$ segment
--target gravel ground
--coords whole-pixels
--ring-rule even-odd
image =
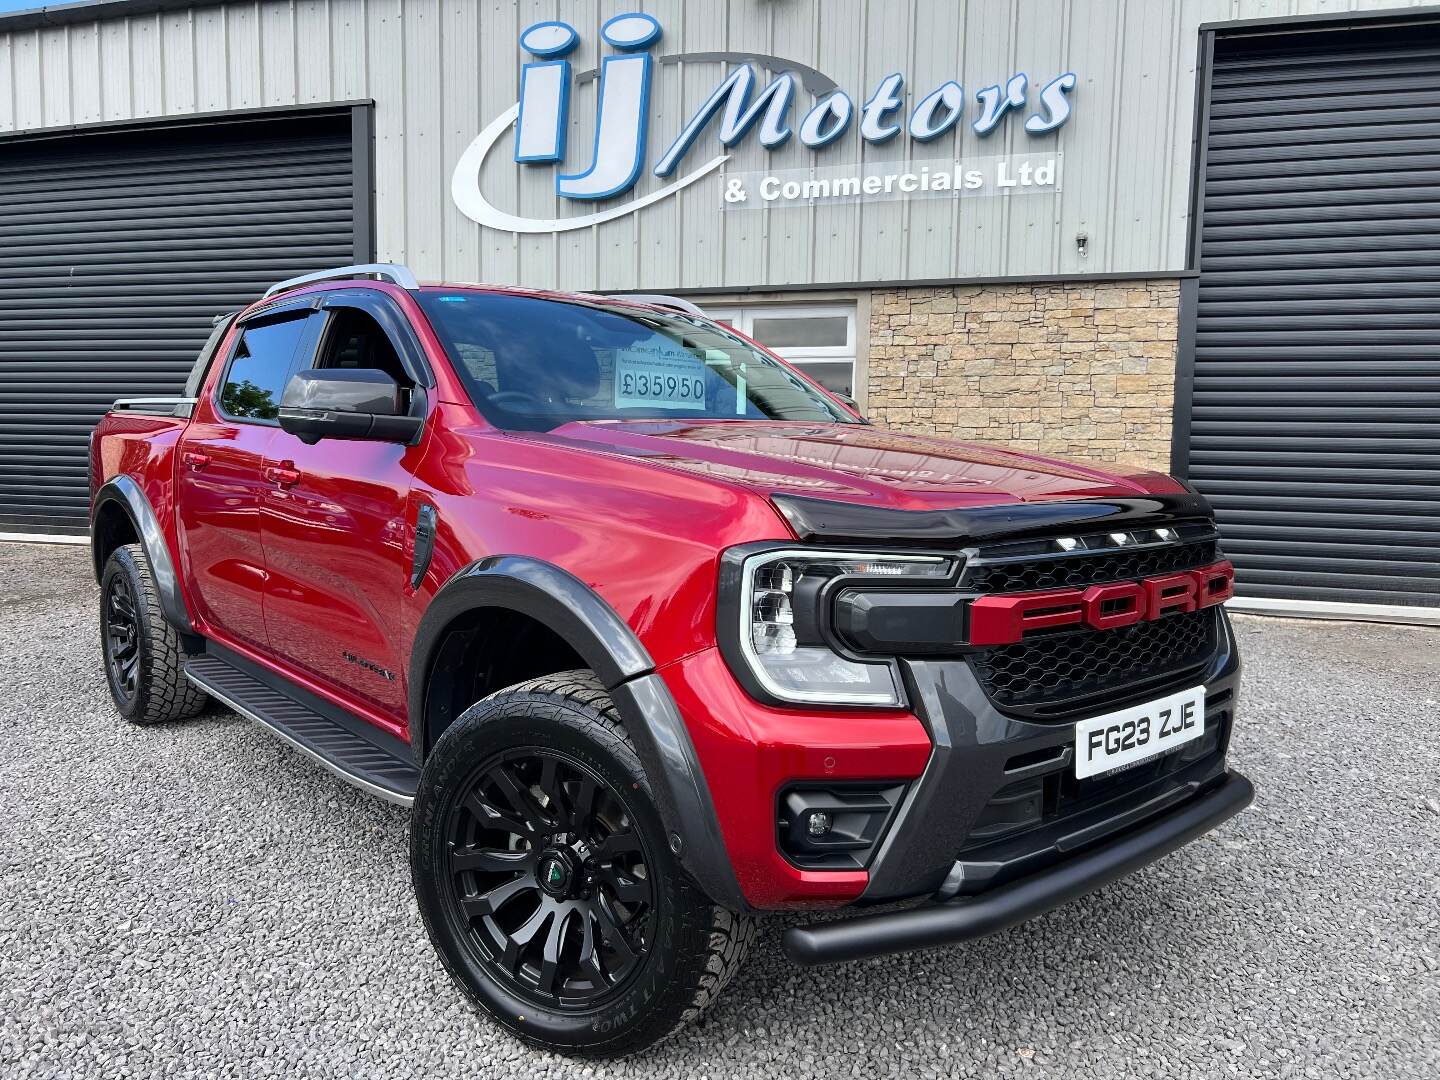
[[[737,1076],[1440,1077],[1440,739],[1440,632],[1397,627],[1237,619],[1249,666],[1232,760],[1258,784],[1258,803],[1241,817],[1136,876],[1021,928],[966,946],[828,969],[795,969],[778,952],[783,920],[767,920],[752,961],[703,1024],[642,1058],[594,1066],[524,1049],[472,1010],[448,981],[425,939],[407,881],[405,813],[354,791],[241,719],[218,708],[196,721],[149,730],[126,726],[111,709],[99,666],[95,594],[83,548],[0,545],[0,674],[7,688],[0,715],[0,1075],[7,1077]]]

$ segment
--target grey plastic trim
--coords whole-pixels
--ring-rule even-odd
[[[122,398],[114,400],[111,410],[117,412],[128,412],[164,416],[190,416],[189,410],[199,401],[196,397],[174,396],[152,397]]]
[[[1228,612],[1240,614],[1347,621],[1377,622],[1429,626],[1440,626],[1440,607],[1428,607],[1331,601],[1237,596],[1224,603]]]
[[[182,633],[193,634],[194,630],[183,597],[180,585],[159,520],[144,493],[133,478],[123,474],[113,478],[97,491],[91,506],[91,542],[96,561],[95,571],[97,582],[104,569],[98,563],[98,550],[94,545],[94,531],[99,511],[109,502],[118,502],[125,508],[145,551],[159,596],[162,612],[169,623]]]
[[[892,858],[892,853],[914,843],[911,819],[925,820],[953,798],[952,782],[963,779],[963,762],[956,768],[959,760],[943,706],[937,694],[938,680],[928,674],[930,665],[922,660],[910,664],[909,692],[915,695],[914,711],[926,728],[932,742],[931,754],[918,781],[910,784],[871,860],[864,896],[888,898],[907,891],[901,883],[906,879],[907,869],[897,865],[904,858]]]
[[[425,714],[425,689],[443,629],[459,615],[475,609],[491,607],[516,611],[531,616],[566,640],[608,689],[654,670],[655,664],[631,629],[598,594],[568,572],[543,560],[517,555],[496,555],[477,561],[456,572],[433,598],[417,629],[410,659],[410,717],[419,717]]]
[[[324,757],[282,729],[196,675],[187,668],[185,672],[187,679],[232,710],[259,725],[269,733],[323,767],[332,774],[354,787],[390,803],[409,809],[413,804],[413,797],[406,796],[365,780],[347,771],[339,764]]]
[[[1001,713],[989,700],[968,664],[951,660],[914,660],[903,663],[914,712],[932,738],[933,752],[919,780],[912,784],[869,868],[869,880],[859,902],[886,903],[942,890],[953,865],[953,855],[965,842],[973,817],[993,792],[1016,777],[1001,764],[1022,745],[1013,740],[1019,735],[1027,749],[1064,750],[1073,721],[1037,721]],[[1233,631],[1224,619],[1219,620],[1222,645],[1194,681],[1203,682],[1211,694],[1233,687],[1241,669]],[[997,786],[976,785],[977,777],[988,776]],[[1054,769],[1058,759],[1053,757],[1044,762],[1044,769]],[[978,801],[971,800],[970,793],[979,791]]]
[[[409,714],[413,724],[423,722],[424,737],[413,739],[417,764],[423,765],[432,721],[431,682],[446,627],[466,612],[489,607],[527,614],[559,635],[600,679],[613,698],[639,755],[668,836],[680,838],[678,858],[705,893],[716,903],[737,910],[745,906],[719,827],[709,788],[682,716],[647,651],[626,622],[590,587],[560,567],[531,557],[508,555],[483,558],[454,574],[434,597],[417,630],[410,660]]]
[[[731,910],[743,910],[748,906],[740,890],[719,825],[718,818],[706,779],[683,720],[661,676],[651,673],[614,687],[610,693],[629,731],[644,733],[648,738],[636,739],[636,748],[666,826],[671,845],[681,863],[704,893],[714,902]]]
[[[0,542],[19,542],[42,543],[76,545],[88,545],[92,542],[88,536],[37,532],[32,533],[16,531],[0,531]]]

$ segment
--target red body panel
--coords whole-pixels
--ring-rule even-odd
[[[661,671],[674,696],[703,765],[720,817],[720,824],[742,893],[753,906],[768,909],[838,905],[858,898],[868,880],[865,871],[806,871],[789,864],[778,851],[775,834],[776,796],[782,785],[799,780],[913,780],[922,773],[931,753],[930,737],[917,717],[900,710],[785,709],[762,706],[749,699],[733,678],[718,650],[709,649]]]
[[[270,487],[263,474],[268,448],[279,432],[275,427],[233,423],[216,414],[209,401],[201,400],[189,427],[181,437],[175,474],[182,575],[189,584],[194,616],[202,623],[222,630],[226,636],[255,648],[265,648],[268,641],[263,614],[263,600],[267,585],[266,562],[262,544],[261,507]]]
[[[790,533],[772,506],[743,489],[686,475],[658,473],[644,462],[573,445],[549,435],[500,432],[478,425],[467,406],[445,405],[438,412],[435,443],[416,478],[416,490],[436,505],[441,523],[433,563],[421,592],[433,593],[458,569],[486,555],[523,554],[553,562],[593,588],[635,631],[659,667],[714,644],[715,585],[720,551],[731,545],[757,539],[791,539]]]
[[[661,466],[741,485],[760,492],[779,492],[904,509],[956,508],[1063,499],[1112,497],[1183,491],[1174,479],[1154,473],[1113,474],[1044,457],[991,447],[886,431],[860,425],[825,425],[773,421],[713,422],[648,420],[568,425],[551,433],[576,445],[600,447]]]
[[[419,621],[439,588],[458,570],[488,555],[520,554],[555,563],[591,587],[630,626],[650,654],[681,710],[711,789],[729,853],[746,899],[759,908],[838,905],[865,889],[865,871],[799,871],[776,850],[774,810],[778,787],[795,779],[916,779],[932,751],[926,729],[915,716],[900,710],[781,709],[760,705],[737,684],[716,647],[716,589],[721,552],[737,543],[795,538],[768,498],[778,492],[908,509],[1179,492],[1176,481],[1154,473],[1111,474],[1034,455],[880,431],[865,426],[743,421],[658,421],[574,423],[544,434],[503,432],[488,425],[470,403],[425,318],[409,294],[393,286],[363,283],[392,297],[409,317],[437,375],[426,432],[417,446],[327,440],[310,447],[277,427],[229,423],[210,405],[224,363],[214,363],[192,421],[111,414],[95,432],[94,483],[125,473],[139,481],[165,529],[195,628],[399,736],[407,736],[406,697],[410,649]],[[422,501],[437,507],[439,523],[433,559],[418,589],[409,586],[416,509]]]
[[[176,479],[177,445],[189,422],[183,419],[135,414],[106,413],[92,435],[90,453],[90,488],[93,493],[105,482],[117,476],[127,475],[137,482],[157,515],[174,566],[180,567],[182,554],[177,534]],[[188,610],[195,612],[192,587],[187,575],[180,573],[180,585]]]
[[[386,716],[397,733],[405,728],[405,670],[408,664],[407,597],[414,511],[407,513],[414,467],[424,455],[426,444],[411,448],[380,442],[353,443],[344,456],[333,453],[338,444],[322,442],[309,447],[287,432],[277,431],[266,459],[272,469],[285,470],[281,482],[270,482],[260,504],[266,566],[265,621],[270,652],[278,659],[354,697]]]

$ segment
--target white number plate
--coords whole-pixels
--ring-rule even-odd
[[[1155,701],[1078,722],[1075,728],[1075,770],[1077,778],[1085,778],[1133,764],[1163,753],[1201,736],[1204,731],[1204,686],[1176,693]]]

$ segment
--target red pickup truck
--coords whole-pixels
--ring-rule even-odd
[[[350,783],[412,809],[411,864],[420,911],[443,962],[472,998],[521,1038],[563,1051],[604,1056],[646,1047],[696,1016],[734,974],[751,941],[754,912],[891,906],[890,910],[787,928],[783,948],[800,964],[841,961],[980,937],[1052,908],[1170,852],[1244,808],[1254,792],[1226,763],[1240,663],[1222,604],[1234,582],[1204,499],[1156,473],[1111,474],[1030,454],[882,431],[764,349],[684,303],[467,285],[420,286],[406,268],[377,263],[282,282],[244,311],[220,317],[181,398],[119,401],[92,438],[92,540],[107,677],[118,711],[137,724],[180,720],[215,699],[264,725]]]

